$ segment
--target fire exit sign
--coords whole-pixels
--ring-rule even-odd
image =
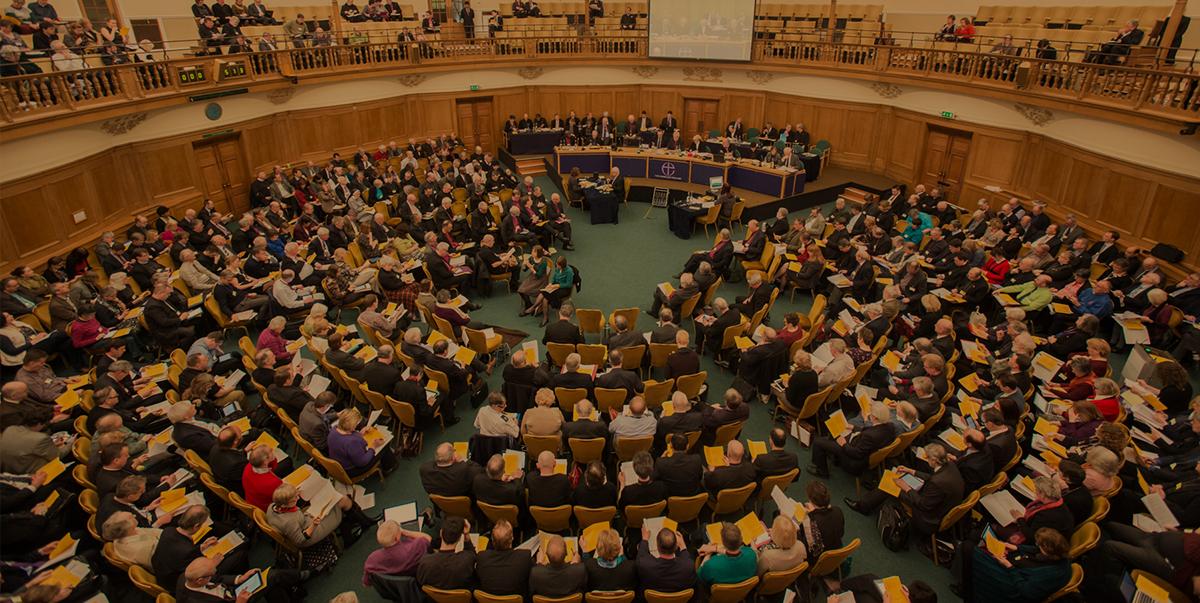
[[[470,91],[476,91],[480,90],[480,86],[476,84],[473,84],[469,86]]]
[[[943,111],[940,113],[941,117],[948,119],[954,119],[956,115],[955,114],[954,112],[948,111]]]

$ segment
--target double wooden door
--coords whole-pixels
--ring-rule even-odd
[[[691,137],[698,134],[704,139],[708,139],[710,130],[723,130],[722,125],[718,123],[718,117],[719,101],[708,99],[684,98],[684,141],[690,141]]]
[[[469,149],[477,145],[488,151],[494,151],[496,147],[496,131],[498,126],[494,120],[493,104],[491,97],[458,99],[456,104],[458,132],[464,143]]]
[[[962,131],[930,126],[927,134],[920,181],[928,187],[938,186],[943,192],[946,200],[958,203],[960,195],[971,145],[971,133]]]
[[[193,151],[202,176],[201,180],[206,197],[213,200],[218,210],[226,214],[243,211],[249,208],[248,193],[248,169],[243,159],[240,138],[236,135],[193,143]]]

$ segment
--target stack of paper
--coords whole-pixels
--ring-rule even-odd
[[[1034,356],[1032,364],[1033,375],[1044,383],[1049,383],[1062,367],[1064,362],[1045,352],[1039,352]]]
[[[757,458],[760,455],[767,453],[767,447],[764,441],[747,440],[747,449],[751,456],[752,460]]]
[[[717,446],[704,446],[704,455],[706,464],[713,468],[727,466],[723,449]]]
[[[980,498],[980,502],[1001,526],[1007,526],[1015,521],[1014,512],[1020,517],[1024,514],[1025,509],[1008,490],[1001,490]]]
[[[503,453],[504,465],[504,471],[505,475],[516,475],[524,469],[526,462],[525,451],[508,450]]]
[[[839,409],[830,415],[830,417],[824,422],[832,437],[836,438],[845,434],[850,430],[850,426],[844,415],[843,411]]]
[[[243,543],[245,539],[236,531],[231,531],[227,533],[213,545],[203,550],[204,557],[213,558],[219,555],[223,555],[228,553]]]
[[[646,528],[648,536],[647,542],[648,542],[650,553],[656,557],[660,554],[657,546],[657,536],[664,528],[673,531],[678,530],[678,525],[675,521],[665,517],[657,517],[644,520],[643,526]]]

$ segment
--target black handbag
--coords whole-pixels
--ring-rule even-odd
[[[880,510],[877,526],[884,546],[892,551],[898,551],[907,550],[911,520],[898,503],[889,499]]]

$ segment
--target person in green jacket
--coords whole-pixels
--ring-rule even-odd
[[[1052,280],[1049,275],[1041,274],[1031,281],[1021,284],[999,288],[995,293],[1006,293],[1012,296],[1026,312],[1038,311],[1051,303],[1053,295],[1050,285]]]
[[[559,306],[571,295],[575,278],[575,271],[568,263],[565,256],[559,255],[548,283],[538,294],[533,304],[533,314],[542,314],[542,320],[540,326],[545,327],[548,322],[549,308]]]
[[[1069,546],[1065,536],[1051,528],[1041,528],[1035,534],[1036,546],[1005,544],[1005,554],[998,558],[982,548],[974,549],[970,572],[971,582],[964,598],[975,603],[1037,603],[1044,600],[1067,584],[1071,578],[1072,570],[1068,556]]]
[[[726,522],[722,524],[720,543],[710,543],[699,548],[698,553],[703,557],[698,574],[700,581],[707,586],[719,584],[736,584],[757,575],[757,557],[753,548],[744,545],[741,530],[734,524]]]

